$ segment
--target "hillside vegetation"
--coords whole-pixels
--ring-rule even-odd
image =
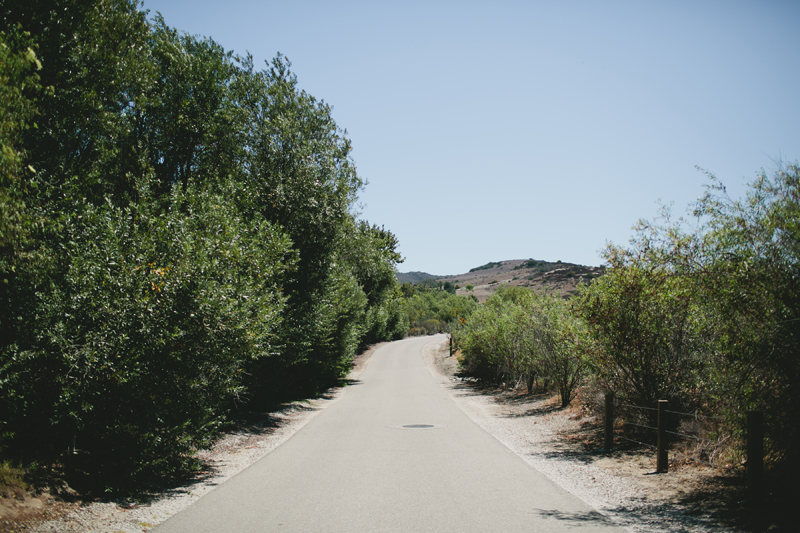
[[[193,452],[213,441],[233,412],[262,409],[281,399],[317,393],[343,376],[359,346],[404,336],[408,328],[395,275],[397,241],[391,231],[355,218],[353,209],[363,185],[352,160],[350,143],[331,116],[331,107],[300,89],[288,59],[279,55],[260,70],[248,56],[236,56],[211,39],[182,34],[159,17],[148,20],[133,0],[45,1],[0,1],[0,391],[0,459],[56,470],[87,490],[113,491],[144,487],[197,468]]]
[[[430,279],[435,279],[439,276],[432,275],[424,272],[414,271],[415,272],[399,273],[399,271],[396,275],[397,279],[400,283],[409,283],[414,284]]]
[[[484,302],[500,288],[511,286],[520,286],[542,293],[550,293],[566,297],[576,294],[578,286],[587,284],[605,273],[605,267],[593,267],[555,261],[536,260],[532,259],[524,260],[517,259],[493,262],[474,268],[462,274],[443,276],[412,276],[419,273],[398,274],[398,280],[414,284],[430,283],[432,281],[452,284],[458,295],[475,296],[479,302]]]

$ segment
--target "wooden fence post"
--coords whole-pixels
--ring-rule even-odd
[[[609,452],[613,447],[613,430],[615,414],[614,413],[614,392],[605,392],[605,420],[604,449]]]
[[[449,343],[449,356],[453,357],[452,356],[453,354],[453,338],[452,334],[450,334]]]
[[[746,465],[749,499],[752,504],[758,504],[762,501],[763,493],[764,455],[764,432],[763,413],[756,411],[749,411],[747,414],[747,456]]]
[[[657,429],[658,433],[657,446],[657,473],[664,473],[668,472],[668,456],[667,445],[666,422],[666,412],[667,400],[658,400],[658,422]]]

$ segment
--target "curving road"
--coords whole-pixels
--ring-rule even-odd
[[[474,423],[459,408],[430,374],[422,358],[422,348],[433,339],[426,337],[393,342],[377,350],[359,380],[287,442],[155,529],[156,533],[187,532],[401,532],[578,531],[603,532],[626,531],[550,481]]]

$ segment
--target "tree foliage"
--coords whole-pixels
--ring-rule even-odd
[[[619,248],[610,247],[605,254],[610,266],[606,275],[594,282],[589,290],[583,292],[578,300],[578,308],[595,335],[603,349],[594,362],[597,375],[609,389],[614,391],[629,404],[650,406],[662,398],[685,404],[687,393],[693,389],[696,371],[702,360],[698,357],[701,340],[697,312],[698,303],[693,294],[690,280],[671,271],[662,264]]]
[[[17,25],[0,32],[0,295],[4,295],[9,289],[9,284],[17,276],[16,267],[17,263],[44,259],[36,254],[36,245],[33,235],[42,221],[26,204],[26,200],[35,184],[35,167],[23,164],[26,157],[23,140],[28,130],[36,126],[34,121],[37,111],[34,100],[41,90],[40,77],[41,64],[34,49],[35,45],[30,35]]]
[[[629,248],[609,246],[604,254],[610,265],[605,276],[594,282],[578,299],[577,312],[588,321],[593,336],[605,350],[592,362],[601,379],[632,401],[650,402],[668,398],[674,405],[695,408],[727,417],[730,428],[741,432],[745,411],[754,409],[766,412],[772,457],[782,459],[800,432],[800,359],[798,329],[800,294],[800,167],[796,163],[781,167],[771,176],[762,171],[750,185],[745,198],[734,200],[713,176],[705,194],[692,209],[693,220],[671,219],[667,209],[656,222],[641,221]]]
[[[434,283],[433,285],[427,284],[422,284],[416,287],[403,283],[402,292],[405,297],[403,306],[409,328],[409,333],[413,335],[425,335],[448,331],[462,323],[478,308],[477,298],[461,295],[457,295]]]
[[[353,207],[363,185],[350,156],[350,142],[331,117],[331,107],[302,91],[287,59],[279,55],[261,71],[246,57],[238,57],[210,39],[187,35],[168,26],[159,15],[150,20],[132,0],[0,2],[0,139],[2,146],[0,205],[3,213],[0,240],[0,454],[29,462],[60,463],[77,473],[87,473],[99,488],[138,487],[193,468],[193,451],[212,442],[231,410],[263,408],[265,403],[319,391],[344,376],[358,346],[403,336],[407,328],[395,272],[397,239],[390,231],[357,219]]]

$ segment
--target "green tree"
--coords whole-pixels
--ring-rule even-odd
[[[234,175],[240,176],[243,171],[242,159],[245,147],[246,115],[232,93],[231,86],[236,83],[241,72],[233,55],[211,39],[187,35],[167,26],[161,16],[154,19],[151,42],[153,61],[157,68],[157,75],[146,100],[146,106],[135,109],[139,136],[147,148],[148,166],[153,169],[156,183],[153,188],[158,195],[166,195],[175,184],[187,185],[192,182],[207,182],[207,186],[213,187],[215,178]]]
[[[416,289],[415,289],[414,285],[408,282],[403,282],[400,287],[401,292],[404,298],[409,298],[413,297],[416,293]]]
[[[698,245],[702,259],[688,264],[696,275],[707,313],[713,320],[712,340],[716,364],[713,375],[716,401],[728,407],[733,414],[754,408],[766,412],[772,450],[775,457],[785,456],[800,432],[800,341],[800,278],[797,273],[800,262],[800,168],[796,162],[781,167],[771,176],[762,170],[751,184],[744,199],[734,200],[727,195],[724,187],[712,175],[707,194],[696,204],[694,214],[706,221]]]
[[[404,306],[410,328],[417,333],[426,334],[436,333],[448,330],[468,317],[478,306],[474,299],[461,295],[455,295],[440,289],[428,290],[420,289],[410,298],[406,298]]]
[[[58,461],[106,488],[131,487],[187,472],[195,463],[191,452],[210,443],[231,409],[264,407],[265,402],[317,392],[345,375],[358,345],[403,336],[408,328],[402,295],[395,278],[397,239],[389,230],[358,221],[352,209],[362,184],[350,156],[350,143],[332,119],[330,107],[301,90],[287,60],[280,55],[261,71],[255,71],[250,57],[235,57],[212,40],[187,35],[168,27],[159,15],[150,24],[136,2],[127,0],[36,0],[23,4],[0,0],[0,140],[3,149],[0,164],[0,326],[0,455],[50,463]]]
[[[676,406],[687,403],[686,391],[692,390],[699,361],[700,334],[696,326],[698,303],[693,296],[694,288],[690,280],[673,272],[665,265],[614,247],[609,247],[605,255],[610,267],[605,275],[582,292],[576,302],[576,309],[586,322],[603,349],[594,362],[594,368],[600,378],[625,401],[640,405],[651,406],[660,399],[668,399]]]
[[[281,358],[270,361],[267,367],[252,369],[252,389],[261,388],[266,400],[286,386],[311,393],[336,381],[346,369],[352,354],[352,340],[360,337],[357,331],[366,302],[363,292],[359,292],[353,273],[336,262],[337,250],[346,244],[345,234],[353,219],[352,207],[362,184],[350,157],[350,144],[331,116],[331,108],[298,88],[296,76],[291,72],[289,61],[279,54],[264,71],[255,71],[249,58],[244,59],[243,68],[233,89],[240,106],[247,114],[248,129],[245,136],[245,186],[259,194],[251,208],[287,232],[299,257],[296,269],[290,273],[284,287],[290,302],[283,325]]]
[[[42,227],[42,222],[26,203],[35,185],[35,169],[22,165],[26,154],[22,145],[22,139],[27,129],[33,126],[36,109],[34,100],[40,87],[38,71],[42,67],[36,56],[30,34],[24,33],[18,25],[0,32],[0,397],[9,402],[20,400],[7,384],[7,347],[17,342],[15,330],[20,324],[18,309],[33,296],[27,278],[35,276],[37,268],[44,270],[47,254],[41,253],[41,246],[37,238],[37,227]],[[16,434],[4,415],[0,420],[0,454]],[[5,406],[0,399],[0,410]]]
[[[14,27],[18,24],[36,37],[37,55],[44,66],[40,73],[42,87],[53,87],[51,97],[39,99],[37,105],[40,110],[36,128],[27,129],[22,143],[28,148],[26,162],[37,171],[38,197],[51,201],[54,216],[71,212],[74,202],[87,198],[101,204],[106,196],[121,198],[130,190],[133,180],[142,173],[144,163],[142,151],[135,134],[137,127],[135,110],[144,105],[154,78],[149,43],[150,32],[144,14],[137,10],[136,4],[127,0],[33,0],[24,3],[1,0],[2,27]]]
[[[83,453],[62,457],[73,468],[91,471],[98,482],[114,485],[152,480],[184,470],[191,450],[209,442],[233,402],[245,398],[241,380],[248,361],[271,356],[284,304],[280,279],[296,258],[284,233],[259,215],[240,216],[239,205],[254,203],[227,172],[230,168],[195,156],[194,175],[177,174],[158,180],[148,157],[166,143],[176,143],[195,129],[205,134],[195,147],[220,139],[205,117],[221,115],[215,95],[227,96],[227,80],[212,77],[229,58],[210,42],[178,37],[160,25],[152,35],[143,15],[131,1],[4,3],[4,28],[11,28],[24,56],[7,47],[2,49],[38,68],[37,54],[42,56],[40,80],[19,69],[20,62],[4,61],[4,95],[26,96],[23,85],[49,84],[33,108],[32,100],[2,99],[2,114],[20,127],[4,130],[3,185],[14,185],[15,208],[29,220],[16,219],[3,228],[2,341],[0,348],[2,431],[8,453],[27,459],[56,460],[68,449],[77,447]],[[160,114],[176,117],[152,100],[157,81],[163,82],[160,96],[188,114],[193,123],[186,131],[167,130]],[[172,44],[187,65],[170,69],[150,55]],[[189,103],[175,95],[189,83],[198,86]],[[203,76],[187,79],[185,71],[204,72],[213,90],[201,91]],[[41,251],[33,258],[19,236],[25,233]],[[38,109],[37,128],[24,128]],[[34,28],[35,41],[18,28]]]
[[[28,350],[10,347],[6,364],[7,386],[17,401],[6,405],[6,419],[27,452],[47,456],[75,446],[80,450],[75,467],[93,474],[94,481],[113,486],[153,481],[179,472],[191,464],[190,451],[209,444],[225,416],[226,410],[242,393],[242,371],[249,360],[268,356],[273,350],[283,302],[278,289],[289,249],[288,239],[264,222],[249,225],[238,219],[222,196],[196,191],[174,194],[173,206],[189,205],[187,213],[171,208],[166,215],[151,203],[123,209],[83,204],[83,215],[65,221],[65,257],[69,266],[57,291],[40,294],[37,304],[41,319],[27,326],[35,333]],[[49,439],[40,439],[45,430]]]
[[[693,208],[694,221],[672,220],[666,210],[658,221],[641,221],[629,248],[610,246],[605,254],[611,268],[579,296],[577,310],[588,321],[591,332],[603,348],[603,355],[594,359],[594,367],[601,377],[635,401],[648,402],[663,398],[728,417],[728,427],[740,432],[744,410],[761,409],[767,414],[770,447],[775,458],[783,457],[800,431],[797,382],[800,377],[797,327],[800,289],[797,274],[800,243],[800,169],[794,164],[781,167],[772,177],[761,171],[743,199],[733,200],[713,175],[707,192]]]
[[[352,228],[346,240],[347,244],[338,251],[340,260],[349,265],[359,285],[367,298],[367,306],[364,319],[364,329],[361,342],[362,346],[386,340],[403,338],[408,328],[407,319],[401,308],[401,296],[396,276],[396,265],[404,260],[396,250],[398,242],[395,236],[385,228],[372,225],[365,221],[359,221]]]
[[[32,47],[35,46],[30,36],[17,27],[0,34],[0,297],[5,310],[9,310],[8,291],[14,283],[18,267],[32,259],[31,252],[35,245],[33,235],[38,220],[26,204],[35,187],[35,168],[23,164],[26,153],[22,146],[22,140],[27,130],[33,126],[36,110],[34,99],[40,88],[38,71],[42,68]],[[0,310],[0,326],[7,327],[9,318]]]

